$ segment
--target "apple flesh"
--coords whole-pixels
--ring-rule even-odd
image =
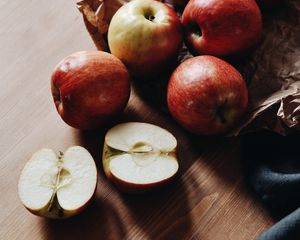
[[[206,54],[221,57],[229,57],[242,55],[255,47],[261,38],[262,30],[262,19],[260,11],[255,1],[253,0],[191,0],[189,2],[184,10],[182,17],[182,21],[185,31],[185,41],[190,51],[197,55]]]
[[[151,124],[135,122],[130,122],[117,125],[109,130],[106,135],[103,152],[103,165],[104,171],[108,179],[114,183],[122,192],[143,192],[151,190],[163,185],[172,180],[178,171],[179,166],[176,154],[177,140],[171,133],[164,129]]]
[[[160,2],[152,0],[134,0],[122,6],[117,12],[116,12],[111,21],[108,32],[108,42],[111,53],[120,59],[128,68],[131,73],[136,76],[146,76],[155,74],[170,64],[174,59],[175,61],[182,44],[183,39],[182,34],[182,25],[175,11],[170,7]]]
[[[84,209],[92,198],[96,188],[97,180],[97,171],[96,166],[92,157],[86,149],[78,146],[74,146],[69,148],[65,153],[61,153],[58,157],[52,149],[42,149],[34,154],[24,167],[20,176],[18,190],[21,201],[26,208],[31,212],[36,215],[49,218],[67,218],[79,213]]]
[[[130,93],[130,81],[129,74],[125,66],[121,61],[111,54],[99,51],[81,51],[70,55],[62,60],[54,69],[51,80],[51,89],[55,105],[60,116],[66,123],[75,128],[82,129],[87,129],[98,128],[105,125],[123,111],[127,104]]]
[[[207,135],[217,135],[225,133],[236,126],[247,109],[248,101],[248,92],[245,82],[239,72],[232,66],[228,63],[222,60],[212,56],[205,56],[205,55],[188,59],[178,66],[172,74],[168,84],[167,97],[167,101],[170,112],[173,116],[181,125],[194,134]]]

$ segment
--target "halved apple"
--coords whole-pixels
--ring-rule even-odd
[[[95,163],[91,155],[85,148],[79,146],[75,146],[67,149],[65,153],[60,152],[58,157],[52,149],[42,149],[35,153],[27,163],[22,171],[19,181],[18,190],[21,201],[28,210],[34,214],[49,218],[64,218],[72,216],[80,212],[87,204],[91,199],[95,191],[97,182],[97,171]]]
[[[164,129],[154,125],[146,123],[132,122],[117,125],[110,129],[106,134],[103,152],[103,165],[105,174],[121,191],[128,192],[144,192],[160,186],[170,181],[176,174],[179,168],[178,161],[176,155],[177,140],[171,133]]]

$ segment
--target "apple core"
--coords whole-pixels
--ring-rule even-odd
[[[55,208],[59,210],[58,212],[59,216],[63,216],[63,211],[61,211],[61,208],[58,201],[57,200],[57,192],[59,189],[64,187],[70,184],[72,180],[72,176],[70,172],[66,169],[64,167],[63,152],[59,152],[59,155],[57,159],[57,166],[56,166],[43,174],[41,178],[41,185],[51,188],[53,192],[50,199],[47,209],[47,210],[50,214],[54,207]]]

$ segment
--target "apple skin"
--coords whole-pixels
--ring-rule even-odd
[[[190,51],[196,55],[212,55],[220,57],[233,57],[243,55],[253,49],[260,41],[262,33],[262,20],[261,13],[259,8],[254,0],[190,0],[183,12],[182,21],[185,32],[185,41]]]
[[[247,109],[248,101],[248,93],[246,85],[240,73],[232,66],[228,63],[222,60],[212,56],[208,56],[204,55],[188,59],[178,66],[172,74],[168,84],[167,99],[169,110],[173,117],[185,128],[194,134],[205,135],[220,135],[225,133],[236,126]]]
[[[128,102],[130,94],[130,76],[124,64],[117,58],[111,54],[100,51],[81,51],[70,55],[62,60],[54,69],[51,79],[51,89],[54,102],[57,110],[62,119],[69,125],[78,129],[89,129],[98,128],[106,124],[116,116],[122,112],[126,106]]]
[[[131,73],[135,76],[145,76],[154,75],[171,64],[176,58],[182,46],[183,38],[182,25],[175,11],[170,7],[160,2],[152,0],[133,0],[120,8],[113,17],[110,24],[108,32],[108,42],[111,53],[120,59],[128,68]]]

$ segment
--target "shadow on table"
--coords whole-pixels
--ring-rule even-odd
[[[141,195],[123,194],[121,196],[127,208],[135,219],[136,225],[134,230],[130,232],[128,238],[132,239],[185,239],[192,234],[192,222],[189,213],[189,204],[187,200],[187,195],[184,183],[178,178],[171,183],[169,185],[155,191]]]
[[[141,194],[125,194],[119,193],[122,202],[130,212],[130,215],[134,223],[125,235],[129,239],[137,238],[141,237],[151,239],[174,239],[174,237],[181,239],[191,234],[191,223],[189,215],[189,204],[187,201],[187,196],[184,184],[180,178],[181,170],[180,174],[173,182],[166,186],[149,193]],[[102,130],[78,132],[76,137],[78,143],[88,149],[93,156],[97,165],[100,181],[113,189],[110,191],[118,191],[105,178],[102,166],[102,148],[107,128]],[[144,121],[159,125],[171,131],[176,135],[181,134],[181,132],[175,132],[171,124],[169,124],[169,117],[158,112],[145,116],[143,111],[129,106],[126,110],[120,122],[129,121]],[[96,201],[97,207],[90,217],[92,218],[98,211],[100,216],[99,222],[103,222],[103,219],[110,219],[105,214],[109,215],[109,208],[97,206],[102,202]],[[119,235],[123,234],[122,225],[118,223],[118,217],[116,216],[111,218],[116,228],[121,228]],[[101,236],[114,230],[101,228],[99,232],[103,231]],[[91,236],[97,237],[98,232],[94,230],[94,232]],[[101,217],[101,211],[105,208],[104,216]],[[96,221],[94,217],[94,220],[87,219],[90,223]],[[146,110],[151,112],[153,109],[150,107]]]
[[[200,170],[204,167],[205,174],[214,174],[231,184],[235,183],[237,176],[240,176],[239,160],[237,151],[238,147],[238,143],[237,139],[211,138],[192,135],[186,131],[181,127],[167,114],[158,110],[151,105],[143,104],[142,109],[138,108],[134,105],[129,105],[119,121],[139,121],[153,123],[167,129],[174,134],[178,141],[178,153],[180,164],[180,170],[177,178],[169,185],[151,193],[139,195],[120,194],[121,201],[126,207],[126,211],[129,211],[135,225],[131,226],[125,230],[121,220],[116,211],[108,202],[97,199],[93,205],[85,212],[82,215],[66,221],[56,222],[49,221],[47,229],[49,239],[54,239],[57,237],[71,235],[70,239],[80,239],[78,235],[88,234],[86,236],[101,237],[113,235],[111,239],[120,239],[125,236],[129,238],[170,239],[181,239],[195,237],[200,238],[199,228],[194,226],[197,216],[207,209],[201,205],[200,209],[198,206],[207,196],[213,195],[208,186],[202,187],[202,181],[205,181],[205,176],[201,176],[201,182],[198,177],[203,173],[194,170]],[[97,165],[100,181],[110,187],[114,188],[105,178],[102,167],[102,149],[104,140],[104,136],[108,128],[92,131],[76,132],[77,141],[83,146],[88,149],[93,156]],[[218,198],[212,200],[216,202]],[[196,168],[192,167],[195,163]],[[220,157],[223,153],[224,157]],[[117,191],[113,189],[110,191]]]
[[[51,240],[62,239],[66,240],[87,239],[101,239],[114,240],[123,239],[125,235],[125,230],[122,221],[119,217],[116,211],[107,200],[101,199],[96,197],[88,207],[88,208],[78,215],[69,219],[61,220],[45,220],[45,223],[46,239]]]

